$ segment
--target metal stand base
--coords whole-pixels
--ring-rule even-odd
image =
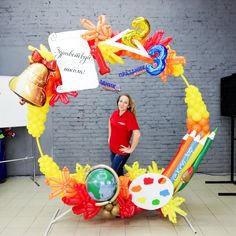
[[[234,143],[235,139],[234,134],[234,116],[231,116],[231,176],[230,181],[205,181],[206,184],[232,184],[236,185],[236,181],[234,181]],[[236,193],[218,193],[218,196],[236,196]]]
[[[232,184],[236,185],[236,181],[205,181],[206,184]],[[236,193],[218,193],[218,196],[236,196]]]
[[[57,217],[58,213],[59,215],[60,209],[57,209],[52,218],[50,223],[47,228],[43,236],[47,236],[50,231],[50,228],[51,230],[53,224],[55,223],[60,219],[67,214],[72,211],[72,207],[71,209],[69,209]]]
[[[36,181],[35,168],[35,164],[36,166],[35,161],[35,157],[33,156],[27,156],[23,158],[14,159],[10,160],[0,161],[0,163],[6,163],[20,161],[26,160],[33,159],[33,177],[32,175],[31,179],[37,186],[40,186],[38,182]]]
[[[206,184],[235,184],[236,186],[236,181],[205,181]]]
[[[51,229],[53,224],[57,222],[60,219],[72,211],[72,208],[69,209],[63,213],[58,216],[57,217],[58,213],[59,215],[60,209],[57,209],[52,218],[51,221],[48,226],[44,234],[43,235],[43,236],[47,236]],[[178,214],[184,218],[186,222],[189,226],[195,235],[196,233],[197,235],[197,232],[189,220],[186,216],[179,213]]]
[[[218,193],[218,196],[236,196],[236,193]]]
[[[179,213],[178,214],[184,218],[186,222],[189,226],[195,235],[196,233],[197,235],[197,232],[187,217]]]

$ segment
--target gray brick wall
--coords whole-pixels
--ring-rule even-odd
[[[28,44],[38,47],[40,43],[47,45],[47,40],[49,33],[82,29],[79,23],[80,18],[87,18],[96,23],[98,15],[105,14],[114,31],[121,31],[129,27],[131,22],[135,17],[142,16],[147,17],[151,25],[151,34],[158,30],[165,30],[164,36],[172,36],[173,40],[170,45],[176,50],[178,55],[182,55],[186,57],[185,75],[191,84],[198,86],[211,115],[211,128],[218,127],[218,133],[210,151],[200,165],[199,171],[206,173],[228,173],[230,169],[230,118],[220,116],[220,78],[236,72],[236,27],[236,1],[232,0],[219,1],[206,0],[154,1],[136,0],[124,1],[120,0],[114,1],[107,0],[99,1],[75,1],[49,0],[34,1],[0,0],[0,75],[18,75],[27,67]],[[127,92],[132,95],[137,104],[137,113],[142,135],[139,146],[129,159],[129,164],[138,159],[142,166],[148,166],[152,160],[156,160],[161,167],[165,167],[169,162],[177,149],[182,137],[185,133],[186,106],[184,102],[184,84],[180,78],[169,78],[167,83],[163,83],[157,78],[146,74],[135,78],[119,78],[118,73],[127,69],[133,68],[142,64],[141,62],[126,58],[125,65],[117,65],[111,66],[111,73],[100,78],[120,85],[123,92]],[[78,98],[72,100],[69,105],[57,104],[50,112],[47,123],[47,130],[41,139],[44,152],[54,156],[55,160],[62,167],[67,164],[73,172],[77,161],[83,164],[88,163],[92,165],[104,163],[109,165],[109,153],[107,143],[107,121],[110,114],[115,108],[115,104],[118,94],[102,90],[98,88],[94,90],[80,91]],[[27,133],[25,128],[14,128],[18,136],[7,144],[7,158],[10,159],[29,154],[39,156],[35,143]],[[27,162],[8,164],[8,173],[12,175],[31,174],[31,163]]]

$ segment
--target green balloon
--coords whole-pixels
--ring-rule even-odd
[[[115,177],[112,172],[111,172],[105,168],[98,168],[93,170],[92,170],[88,175],[86,179],[86,185],[87,191],[89,195],[93,200],[101,202],[110,200],[115,194],[117,189],[117,182]]]

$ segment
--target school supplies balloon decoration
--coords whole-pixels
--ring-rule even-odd
[[[28,133],[33,136],[36,140],[40,155],[39,162],[40,171],[45,175],[45,182],[52,190],[48,198],[60,197],[64,204],[71,206],[75,215],[83,214],[85,219],[90,219],[96,216],[100,211],[105,218],[116,217],[127,218],[146,210],[156,210],[173,223],[177,223],[177,214],[187,215],[180,207],[185,200],[181,197],[176,197],[175,194],[185,188],[193,176],[212,143],[216,134],[216,129],[210,133],[209,120],[210,116],[201,94],[197,87],[190,84],[184,75],[184,66],[187,60],[182,56],[177,56],[176,51],[170,47],[171,37],[163,38],[164,31],[157,31],[150,37],[150,24],[146,18],[142,17],[135,18],[131,23],[132,29],[128,29],[121,32],[113,32],[111,26],[106,23],[106,17],[102,15],[98,19],[98,23],[94,24],[89,20],[81,18],[81,23],[87,31],[71,32],[69,34],[78,37],[87,48],[85,52],[65,51],[59,47],[56,52],[50,52],[42,43],[39,49],[29,46],[28,49],[33,52],[29,57],[29,66],[20,76],[13,78],[10,84],[10,88],[21,97],[21,102],[27,102],[28,112]],[[139,162],[134,162],[131,166],[125,165],[127,175],[119,177],[109,166],[99,165],[91,168],[88,164],[83,166],[77,162],[75,173],[71,173],[67,167],[61,169],[51,157],[43,153],[39,140],[45,129],[45,124],[49,108],[54,106],[59,100],[65,105],[70,102],[69,96],[77,97],[79,92],[70,90],[71,86],[66,87],[61,76],[65,71],[61,71],[61,63],[58,59],[64,57],[71,57],[76,58],[81,66],[87,63],[94,67],[92,59],[96,60],[101,76],[111,72],[107,63],[114,64],[125,64],[125,55],[143,63],[139,67],[119,73],[119,77],[136,76],[145,73],[151,76],[158,76],[162,82],[166,82],[168,76],[181,77],[186,86],[185,91],[185,102],[187,106],[187,112],[186,121],[187,131],[180,143],[178,150],[166,168],[159,169],[157,164],[154,160],[147,168],[140,168]],[[100,79],[100,84],[104,90],[119,91],[120,85]],[[69,73],[77,73],[86,74],[86,65],[83,69],[63,68]],[[56,35],[50,35],[50,40],[55,40]],[[88,88],[82,84],[82,90]],[[92,88],[99,82],[95,82]],[[63,90],[60,86],[65,86]]]

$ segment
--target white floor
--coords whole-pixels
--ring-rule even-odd
[[[61,213],[69,209],[69,207],[64,205],[59,198],[52,200],[48,200],[47,196],[51,190],[44,184],[44,177],[38,178],[39,187],[33,183],[29,177],[15,177],[13,178],[8,178],[6,182],[0,185],[0,236],[43,236],[55,212],[60,209]],[[188,218],[191,222],[197,231],[197,236],[218,236],[236,235],[236,196],[218,196],[218,192],[236,192],[236,186],[232,184],[217,184],[206,185],[204,180],[229,180],[229,177],[221,177],[202,175],[195,175],[188,186],[179,195],[185,197],[186,201],[182,207],[188,214]],[[84,220],[81,216],[77,216],[72,213],[68,214],[54,224],[51,229],[48,235],[53,236],[107,236],[110,234],[112,236],[163,236],[176,235],[183,236],[194,235],[193,232],[182,217],[178,217],[178,222],[175,226],[165,218],[162,218],[155,212],[150,211],[139,214],[129,219],[121,219],[117,218],[109,220],[104,220],[101,216],[97,216],[91,220]]]

